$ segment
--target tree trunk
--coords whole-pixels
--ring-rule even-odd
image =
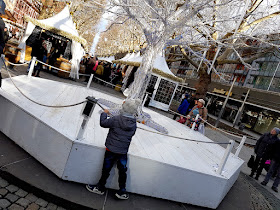
[[[164,46],[164,42],[163,41],[159,41],[158,43],[151,45],[153,44],[148,45],[143,55],[143,59],[140,66],[137,71],[136,74],[134,81],[129,89],[129,93],[128,98],[138,99],[143,100],[151,75],[154,63],[155,60],[157,55],[159,55]]]
[[[209,85],[211,82],[211,71],[208,75],[208,69],[209,67],[205,64],[203,64],[200,69],[198,75],[199,73],[199,78],[198,82],[195,86],[196,90],[196,98],[200,98],[204,99],[208,90]],[[213,61],[217,49],[215,45],[211,46],[207,52],[206,56],[207,60],[212,61]],[[214,68],[216,68],[217,67],[217,63],[215,60]]]
[[[201,98],[204,99],[208,90],[208,87],[211,82],[211,72],[209,75],[207,72],[207,66],[203,67],[199,72],[199,78],[198,82],[195,86],[196,90],[196,97],[197,99]]]

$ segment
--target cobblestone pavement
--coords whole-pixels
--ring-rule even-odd
[[[8,183],[8,182],[0,177],[0,209],[22,210],[25,209],[31,210],[46,209],[55,209],[59,210],[63,208],[56,205],[48,202],[41,198],[37,197],[31,193],[23,190],[18,187]],[[243,165],[241,176],[243,181],[242,182],[250,188],[250,199],[251,206],[250,210],[280,210],[280,200],[275,197],[275,195],[262,186],[256,181],[245,174],[249,174],[249,170],[245,164]],[[42,78],[83,86],[87,86],[83,82],[84,78],[74,81],[68,79],[60,78],[49,73],[42,71],[40,75]],[[111,88],[105,87],[96,83],[92,83],[91,88],[97,89],[98,91],[105,92],[121,98],[123,98],[123,95]],[[210,129],[206,127],[206,136],[212,139],[224,141],[228,141],[229,139]],[[26,70],[27,66],[22,66],[18,67],[15,67],[11,72],[13,76],[21,75],[26,74]],[[247,148],[242,150],[240,154],[241,158],[247,161],[252,153],[252,148]],[[159,112],[169,117],[173,117],[169,113],[163,112],[155,109],[155,111]],[[3,78],[7,78],[8,76],[4,69],[2,69],[2,74]]]
[[[65,209],[52,203],[48,202],[41,198],[36,197],[34,194],[25,191],[16,186],[9,183],[7,181],[0,177],[0,209],[15,210],[63,210]]]

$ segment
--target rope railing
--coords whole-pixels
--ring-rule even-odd
[[[145,131],[148,132],[164,136],[178,139],[183,140],[195,142],[200,143],[218,144],[222,144],[227,145],[231,143],[227,142],[209,142],[203,141],[192,139],[190,139],[182,137],[175,136],[162,133],[156,131],[152,131],[141,127],[137,127],[137,129],[140,129]],[[103,110],[105,109],[102,105],[97,102],[97,105]]]
[[[13,80],[11,75],[5,63],[6,62],[3,62],[6,70],[8,74],[11,81],[15,87],[25,98],[34,103],[41,106],[52,108],[63,108],[76,106],[82,104],[86,102],[86,101],[79,102],[74,104],[66,105],[58,105],[52,106],[54,105],[48,105],[40,103],[32,99],[23,93],[17,86]],[[0,58],[4,61],[3,57]]]
[[[213,125],[207,121],[203,119],[200,117],[201,120],[205,123],[210,126],[215,130],[217,130],[228,135],[238,138],[242,138],[243,135],[238,133],[233,132],[231,133],[220,128],[218,128]],[[185,118],[186,118],[186,116],[179,113],[175,112],[171,110],[168,111],[172,113],[173,113],[179,116],[181,116]],[[258,140],[257,139],[251,136],[246,136],[249,138],[254,140]]]
[[[95,76],[94,77],[94,78],[105,83],[114,87],[118,86],[114,84],[101,79]]]
[[[15,66],[20,66],[25,65],[30,63],[32,61],[28,61],[24,63],[18,64],[13,63],[8,60],[4,60],[9,64]]]
[[[36,61],[44,65],[52,68],[60,71],[73,74],[77,75],[86,76],[90,77],[90,74],[86,74],[76,73],[72,73],[69,71],[64,70],[53,66],[48,64],[36,59]]]

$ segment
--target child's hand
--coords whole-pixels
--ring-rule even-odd
[[[110,114],[109,110],[108,109],[104,109],[104,111],[106,114]]]

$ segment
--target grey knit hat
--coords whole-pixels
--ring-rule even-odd
[[[139,99],[127,99],[122,105],[122,111],[126,113],[132,114],[132,115],[137,113],[137,110],[140,104],[141,104],[141,100]]]
[[[276,127],[272,128],[275,130],[277,135],[280,133],[280,129]]]

